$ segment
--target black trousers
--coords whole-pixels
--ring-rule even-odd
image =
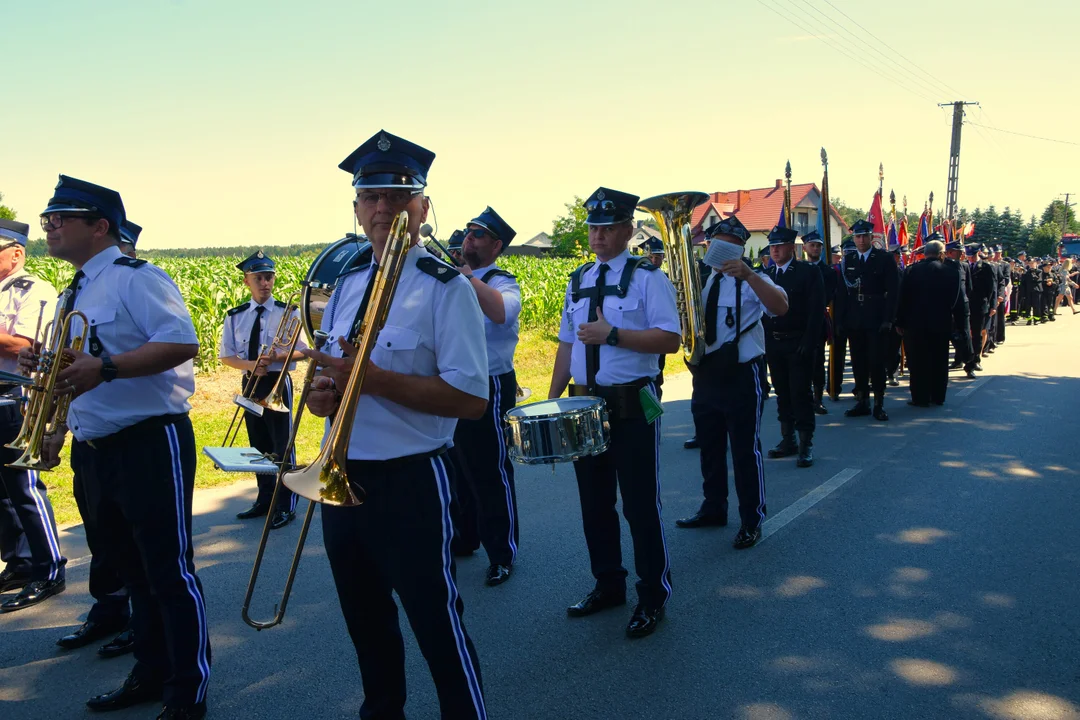
[[[601,455],[586,457],[574,462],[581,506],[583,527],[593,573],[598,588],[617,593],[625,591],[627,572],[622,563],[620,524],[616,507],[619,492],[622,498],[623,514],[629,524],[634,550],[635,570],[639,578],[636,584],[639,601],[652,609],[662,608],[672,594],[669,557],[663,528],[660,492],[659,449],[661,423],[659,418],[649,425],[643,417],[620,418],[612,411],[610,419],[610,446]]]
[[[901,362],[901,355],[903,344],[903,338],[894,330],[890,330],[887,334],[885,353],[886,365],[886,372],[887,376],[893,376],[898,372]]]
[[[889,342],[888,334],[875,328],[870,330],[849,330],[848,335],[851,351],[851,360],[856,388],[864,392],[872,391],[876,402],[883,400],[885,389],[886,365],[886,354]]]
[[[933,403],[944,404],[948,380],[949,344],[950,333],[938,333],[914,328],[905,333],[904,338],[908,362],[910,390],[912,401],[920,404]]]
[[[835,341],[834,345],[835,355],[835,360],[830,360],[829,376],[828,381],[828,391],[831,398],[838,399],[842,391],[844,371],[847,360],[848,340],[847,333],[840,333],[835,331]]]
[[[478,656],[463,624],[464,605],[456,587],[456,568],[451,550],[453,531],[450,513],[451,484],[445,454],[434,456],[415,456],[387,462],[349,460],[346,471],[351,478],[360,478],[368,496],[362,505],[347,508],[322,505],[324,542],[345,621],[356,651],[365,694],[360,718],[404,718],[406,691],[404,648],[394,596],[396,592],[429,667],[439,698],[442,718],[486,718]]]
[[[194,566],[191,534],[192,496],[196,464],[195,440],[190,420],[186,414],[151,418],[106,437],[72,444],[72,467],[94,491],[86,496],[102,542],[131,593],[136,665],[132,673],[147,682],[164,682],[164,704],[191,704],[205,701],[210,674],[211,652],[203,590]]]
[[[760,440],[760,421],[766,393],[765,364],[762,358],[741,364],[733,371],[719,371],[710,364],[708,354],[694,374],[691,407],[700,446],[700,463],[703,479],[702,513],[727,516],[728,506],[727,455],[730,444],[736,492],[742,526],[752,530],[759,527],[766,517],[764,466]]]
[[[284,384],[283,401],[291,412],[276,412],[265,410],[261,417],[243,410],[245,424],[251,446],[263,453],[269,453],[279,460],[283,457],[290,438],[292,427],[292,388],[291,377],[286,373]],[[258,490],[257,503],[268,503],[272,498],[276,481],[276,474],[261,473],[256,475]],[[261,399],[266,397],[277,380],[279,373],[268,373],[265,377],[261,378],[256,385],[255,396]],[[295,511],[297,495],[282,486],[277,502],[278,510]],[[288,463],[295,464],[295,449],[288,459]],[[248,382],[245,373],[241,384]]]
[[[797,352],[800,342],[798,338],[776,340],[766,337],[766,357],[770,373],[771,383],[776,393],[778,418],[781,424],[793,424],[796,431],[814,432],[816,416],[813,409],[812,374],[813,357],[802,357]]]
[[[1006,315],[1005,308],[1006,303],[1004,301],[998,304],[996,319],[994,339],[995,345],[1001,343],[1005,342]]]
[[[516,375],[513,370],[502,375],[489,377],[489,401],[483,417],[477,420],[459,420],[454,435],[455,464],[461,475],[455,475],[456,496],[458,501],[458,529],[461,533],[460,544],[467,548],[476,548],[482,541],[491,565],[512,565],[516,558],[518,546],[518,528],[514,468],[508,453],[503,417],[516,403]]]
[[[815,398],[820,395],[824,395],[826,388],[827,365],[826,360],[826,348],[829,342],[827,337],[824,333],[815,351],[812,370],[812,382]]]
[[[2,447],[16,438],[21,426],[22,417],[17,405],[0,406],[0,557],[7,569],[35,580],[54,580],[64,578],[66,559],[61,553],[54,515],[45,485],[37,472],[7,467],[7,463],[16,461],[22,452]]]

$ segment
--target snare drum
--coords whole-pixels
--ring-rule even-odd
[[[510,459],[523,464],[546,464],[573,461],[586,456],[598,455],[608,449],[610,438],[608,415],[605,401],[599,397],[579,396],[530,403],[512,408],[503,416],[510,432]]]

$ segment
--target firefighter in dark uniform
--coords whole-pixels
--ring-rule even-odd
[[[463,530],[462,545],[471,549],[482,542],[488,554],[489,566],[485,581],[488,586],[497,586],[509,579],[517,556],[519,530],[513,464],[509,457],[503,417],[516,403],[517,381],[513,361],[518,340],[521,290],[515,276],[497,266],[498,258],[515,238],[516,232],[496,211],[489,207],[467,225],[463,245],[464,265],[459,268],[475,291],[484,317],[488,364],[488,407],[479,420],[459,419],[454,436],[454,452],[461,474],[456,484],[461,507],[460,526]]]
[[[851,359],[857,393],[857,404],[845,412],[846,416],[853,417],[870,415],[869,394],[871,390],[874,396],[873,415],[878,421],[888,421],[888,415],[883,406],[885,391],[886,360],[885,355],[895,316],[898,290],[898,275],[896,266],[888,252],[872,247],[873,226],[865,220],[859,220],[851,227],[856,250],[844,256],[842,275],[844,285],[838,292],[838,321],[848,338],[851,350]]]
[[[219,350],[219,360],[228,367],[243,371],[240,381],[241,392],[250,385],[252,372],[257,378],[248,399],[265,401],[284,373],[282,397],[283,408],[254,407],[263,411],[261,415],[244,408],[244,421],[251,445],[260,452],[270,454],[279,462],[283,459],[292,432],[292,384],[289,371],[295,368],[294,361],[304,358],[300,352],[306,346],[302,339],[297,339],[297,349],[289,359],[284,348],[270,347],[288,309],[286,302],[274,298],[273,291],[276,279],[276,266],[271,258],[259,250],[235,266],[243,273],[245,284],[251,292],[252,299],[228,311],[223,327]],[[270,508],[277,479],[276,473],[256,474],[258,494],[251,507],[237,514],[238,520],[265,517],[270,512],[270,529],[281,529],[294,519],[297,496],[283,487],[278,493],[276,508]],[[299,312],[295,307],[286,322],[299,323]],[[286,461],[295,464],[295,450]]]
[[[842,308],[840,296],[844,291],[842,272],[844,255],[850,252],[855,252],[855,243],[849,238],[842,241],[841,245],[833,247],[833,257],[837,260],[831,265],[835,278],[835,286],[833,324],[834,342],[831,352],[835,352],[835,359],[830,357],[828,368],[828,382],[827,391],[833,402],[839,401],[842,390],[845,367],[848,361],[847,354],[848,343],[846,334],[843,330],[839,313]],[[858,397],[860,389],[856,386],[854,394]]]
[[[1009,308],[1008,322],[1014,323],[1020,318],[1021,314],[1020,288],[1023,280],[1023,276],[1026,271],[1026,252],[1020,251],[1017,258],[1010,258],[1007,260],[1009,267],[1011,287],[1009,302],[1010,310]]]
[[[680,328],[675,291],[670,281],[647,258],[630,256],[627,247],[633,232],[632,218],[639,197],[600,187],[585,201],[590,247],[597,258],[574,271],[567,289],[548,398],[559,398],[571,380],[570,394],[600,396],[607,402],[610,424],[610,447],[604,453],[574,461],[583,522],[595,587],[583,600],[567,608],[568,616],[581,617],[625,603],[627,569],[623,568],[616,491],[621,491],[623,509],[633,538],[638,602],[625,631],[630,638],[645,637],[656,629],[672,591],[669,562],[661,514],[659,445],[660,418],[646,418],[647,393],[654,395],[659,355],[679,350]]]
[[[205,717],[211,657],[205,601],[193,560],[191,506],[197,455],[188,399],[194,391],[193,359],[199,350],[195,330],[179,290],[167,274],[144,260],[125,257],[118,247],[125,211],[117,192],[63,175],[41,217],[50,255],[70,262],[78,270],[64,295],[65,309],[84,312],[90,326],[84,352],[70,351],[73,361],[58,374],[58,387],[73,393],[67,425],[44,442],[43,457],[48,467],[55,467],[69,427],[74,437],[70,464],[87,489],[88,508],[105,546],[131,593],[136,665],[119,689],[90,699],[86,704],[94,711],[116,710],[140,703],[164,700],[165,709],[158,717],[173,720]],[[24,348],[19,361],[25,369],[37,359],[33,351]]]
[[[822,279],[824,306],[826,310],[821,328],[821,333],[813,363],[812,379],[813,389],[813,409],[816,414],[823,415],[828,413],[822,402],[826,386],[826,349],[833,332],[827,310],[830,304],[834,302],[838,277],[835,271],[822,256],[824,251],[823,240],[815,229],[803,237],[803,247],[807,257],[807,261],[817,269]]]
[[[970,305],[971,283],[971,269],[966,260],[962,243],[958,241],[953,241],[945,244],[945,254],[946,258],[943,262],[946,266],[954,267],[960,275],[962,290]],[[949,367],[950,371],[966,367],[968,360],[972,358],[973,348],[971,344],[970,317],[968,317],[962,326],[954,328],[951,341],[954,349],[953,360]],[[941,234],[936,232],[926,238],[926,243],[935,240],[943,241]],[[965,369],[968,378],[975,378],[974,371]]]
[[[1041,271],[1038,266],[1036,258],[1027,259],[1026,255],[1022,255],[1025,266],[1020,286],[1020,296],[1021,314],[1026,317],[1028,326],[1036,324],[1040,318],[1039,288],[1042,282]]]
[[[900,383],[896,377],[899,372],[902,359],[902,338],[898,332],[887,333],[887,338],[885,354],[886,360],[886,371],[887,385],[891,387],[898,387]],[[898,286],[897,297],[899,296],[904,278],[905,270],[901,263],[904,251],[906,250],[906,246],[895,246],[888,252],[895,265]]]
[[[965,365],[965,371],[982,371],[981,360],[992,312],[996,314],[997,277],[992,267],[980,257],[981,245],[973,244],[966,247],[972,285],[969,297],[971,344],[973,351],[972,356]]]
[[[810,467],[813,463],[813,437],[815,429],[814,399],[812,392],[813,365],[820,345],[825,308],[823,283],[820,271],[811,264],[794,259],[794,242],[798,234],[794,229],[777,227],[768,234],[769,248],[773,264],[766,272],[776,285],[783,289],[788,299],[789,311],[780,317],[763,317],[766,356],[772,385],[776,392],[778,417],[781,430],[781,441],[767,453],[770,458],[781,458],[797,454],[797,467]]]
[[[435,153],[382,130],[361,145],[338,166],[352,177],[355,216],[373,247],[340,275],[320,324],[328,336],[327,351],[304,350],[323,367],[313,383],[307,404],[315,416],[328,417],[337,412],[352,370],[352,344],[363,324],[393,220],[405,211],[412,243],[403,259],[395,295],[371,355],[352,426],[343,430],[348,436],[346,472],[350,483],[364,488],[365,501],[357,506],[321,505],[324,542],[345,623],[356,650],[364,691],[361,718],[402,718],[406,701],[405,655],[395,594],[407,616],[435,683],[442,717],[467,719],[487,717],[478,657],[463,621],[464,605],[455,582],[456,566],[452,553],[451,486],[446,449],[452,439],[458,418],[479,419],[486,410],[490,390],[483,316],[474,289],[460,272],[434,257],[419,244],[419,230],[431,207],[424,190]]]
[[[0,603],[0,612],[9,612],[33,606],[65,590],[65,559],[61,551],[54,515],[45,484],[38,472],[7,466],[22,455],[21,451],[0,447],[0,561],[4,562],[0,576],[0,593],[21,591]],[[30,345],[40,327],[53,318],[56,300],[54,288],[46,282],[28,273],[25,267],[29,225],[12,220],[0,219],[0,370],[13,374],[18,371],[18,352]],[[0,384],[0,446],[17,439],[24,417],[20,411],[23,394],[20,387]]]
[[[744,257],[727,261],[719,268],[711,272],[703,289],[705,309],[705,355],[693,372],[693,390],[691,405],[697,436],[700,440],[703,501],[695,515],[675,521],[679,528],[727,526],[728,498],[727,456],[730,445],[735,487],[739,508],[740,528],[732,545],[737,549],[750,548],[760,540],[762,523],[766,515],[764,465],[759,434],[761,414],[768,391],[765,361],[765,331],[761,322],[762,316],[778,317],[788,311],[787,294],[766,273],[755,271]],[[743,247],[751,235],[738,218],[732,215],[710,228],[714,242]]]

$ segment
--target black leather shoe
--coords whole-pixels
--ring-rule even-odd
[[[728,523],[726,515],[714,514],[708,513],[700,510],[692,516],[684,518],[676,519],[676,527],[691,529],[703,527],[725,527]]]
[[[869,405],[864,402],[859,402],[853,407],[844,412],[846,417],[858,417],[870,415],[871,411]]]
[[[794,455],[798,452],[798,447],[792,435],[784,435],[778,445],[767,451],[767,456],[771,459],[775,459],[788,457]]]
[[[684,449],[695,449],[699,448],[699,444],[698,440],[696,436],[695,436],[685,441],[683,445]]]
[[[648,609],[643,604],[639,603],[636,607],[634,612],[628,624],[626,631],[627,636],[631,638],[639,638],[647,636],[654,632],[659,622],[664,617],[664,609],[660,608],[655,610]]]
[[[130,673],[121,686],[111,692],[92,697],[85,703],[90,710],[99,712],[119,710],[139,704],[150,702],[159,702],[163,696],[163,687],[161,682],[155,682],[140,680]]]
[[[276,530],[284,527],[295,519],[295,511],[275,510],[272,515],[270,523],[270,528]]]
[[[165,706],[161,714],[157,715],[157,720],[200,720],[206,716],[206,703],[202,702],[194,705],[179,706],[175,705],[169,706]]]
[[[957,360],[949,364],[949,369],[952,370],[959,369],[963,367],[963,361]]]
[[[127,629],[118,635],[108,643],[100,647],[97,652],[98,656],[105,659],[117,657],[134,651],[134,633],[132,629]]]
[[[873,409],[873,416],[876,420],[881,421],[888,421],[889,417],[887,413],[884,409],[882,405],[875,405]]]
[[[965,371],[966,373],[966,377],[969,379],[977,379],[977,375],[975,373],[973,369],[969,369]]]
[[[746,549],[752,547],[758,543],[761,537],[761,532],[760,527],[751,530],[744,527],[740,529],[733,542],[734,549]]]
[[[807,468],[812,466],[814,461],[813,454],[813,433],[810,431],[799,431],[798,455],[796,465],[799,468]]]
[[[488,567],[485,579],[485,584],[492,587],[500,585],[507,581],[512,574],[512,565],[500,565],[496,564]]]
[[[30,576],[5,569],[0,574],[0,593],[5,593],[25,587],[30,581]]]
[[[0,605],[0,612],[13,612],[33,606],[42,602],[49,598],[62,592],[66,589],[66,581],[62,578],[57,580],[35,580],[30,582],[13,598]]]
[[[971,368],[971,369],[982,373],[983,369],[980,363],[976,362]]]
[[[893,375],[889,375],[887,381],[888,386],[893,387],[899,387],[900,383]]]
[[[815,414],[820,415],[824,415],[828,414],[828,411],[823,404],[820,399],[815,401],[813,408]]]
[[[94,621],[86,621],[77,629],[73,632],[60,638],[56,644],[65,649],[74,650],[85,646],[104,638],[122,631],[127,623],[126,619],[120,622],[110,623],[102,623]]]
[[[571,617],[583,617],[591,615],[606,609],[624,605],[626,601],[625,592],[617,593],[598,589],[594,589],[581,601],[567,608],[567,614]]]
[[[256,502],[247,510],[237,513],[236,518],[242,520],[263,517],[269,512],[269,503],[264,503]]]

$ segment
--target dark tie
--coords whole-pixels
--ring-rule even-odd
[[[79,282],[85,277],[85,273],[81,269],[75,273],[75,274],[71,282],[66,289],[71,291],[64,305],[64,313],[65,315],[71,312],[74,308]]]
[[[705,338],[706,346],[714,344],[717,338],[717,322],[718,302],[721,276],[717,275],[709,291],[706,302],[705,313]]]
[[[599,267],[597,279],[594,287],[595,291],[590,299],[588,322],[593,322],[597,320],[597,309],[602,304],[604,291],[606,283],[606,273],[610,268],[606,263],[602,263]],[[586,357],[587,383],[590,389],[595,388],[595,378],[599,368],[601,345],[588,345]]]
[[[256,317],[249,336],[248,347],[248,360],[254,361],[258,359],[260,352],[261,324],[261,316],[265,309],[262,305],[255,307]]]
[[[375,283],[378,268],[377,264],[372,263],[370,276],[363,297],[353,321],[350,332],[350,336],[346,340],[354,344],[359,342],[359,337],[362,327],[364,318]]]

